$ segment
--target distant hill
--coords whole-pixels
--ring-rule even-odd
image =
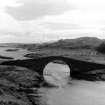
[[[80,48],[84,49],[82,48],[91,49],[92,49],[96,47],[104,41],[95,37],[79,37],[81,38],[72,39],[68,39],[60,40],[56,42],[50,43],[46,43],[39,46],[39,48],[59,48],[74,49],[82,49]]]
[[[55,42],[47,43],[49,42],[43,43],[38,44],[40,43],[32,43],[34,44],[30,43],[25,44],[27,43],[10,43],[0,44],[0,46],[11,46],[18,47],[31,50],[40,49],[47,48],[51,49],[49,48],[56,48],[71,49],[91,49],[95,48],[103,42],[104,40],[99,39],[95,37],[79,37],[81,38],[71,39],[62,39]]]

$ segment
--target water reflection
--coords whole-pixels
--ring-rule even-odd
[[[50,63],[45,67],[44,72],[44,77],[46,82],[52,84],[56,86],[61,87],[65,85],[66,85],[67,81],[68,78],[69,80],[70,76],[70,69],[68,65],[66,65],[63,61],[62,63],[64,64],[56,63],[54,62],[56,61]],[[58,61],[56,62],[60,62],[62,61]]]

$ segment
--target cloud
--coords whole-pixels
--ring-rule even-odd
[[[45,35],[43,33],[37,32],[32,33],[28,32],[27,33],[17,32],[1,32],[0,30],[0,37],[1,35],[0,39],[0,43],[7,43],[5,42],[14,43],[32,43],[39,42],[37,43],[41,42],[43,42],[47,39],[45,39]]]
[[[105,0],[56,0],[0,0],[0,42],[41,42],[53,40],[68,38],[74,38],[82,36],[96,36],[100,38],[105,38],[105,13],[104,15],[105,9]]]
[[[37,18],[49,15],[56,15],[61,14],[66,11],[74,8],[68,4],[69,3],[64,0],[42,0],[44,1],[40,0],[22,0],[17,3],[21,3],[20,5],[15,7],[13,6],[14,7],[10,6],[6,7],[6,9],[7,13],[11,15],[13,17],[18,20],[33,20]]]
[[[61,22],[63,23],[59,22],[60,23],[56,22],[52,22],[54,23],[50,22],[48,23],[42,23],[42,25],[43,25],[47,28],[52,30],[56,30],[54,31],[59,30],[75,30],[83,28],[79,26],[79,25],[71,23],[69,23]]]

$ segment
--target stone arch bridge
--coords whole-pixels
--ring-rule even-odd
[[[17,66],[26,67],[33,70],[37,72],[41,75],[43,76],[43,71],[46,65],[51,62],[55,60],[61,60],[65,62],[70,68],[70,76],[72,77],[76,77],[77,75],[77,78],[79,74],[85,74],[90,71],[100,69],[105,69],[105,65],[104,64],[100,64],[86,61],[79,60],[71,58],[60,56],[47,56],[49,57],[45,57],[33,59],[17,60],[6,61],[0,64],[3,65],[13,65]]]

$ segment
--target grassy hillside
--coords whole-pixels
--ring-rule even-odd
[[[56,42],[43,44],[38,47],[40,48],[57,48],[72,49],[92,49],[96,47],[103,42],[103,40],[93,37],[79,37],[81,38],[73,39],[68,39],[60,40]]]
[[[31,50],[39,49],[48,48],[56,48],[71,49],[93,49],[102,43],[104,40],[99,39],[95,37],[79,37],[81,38],[71,39],[63,39],[53,42],[49,43],[51,42],[42,43],[38,44],[40,43],[26,43],[28,44],[20,43],[10,43],[0,44],[0,46],[12,46],[26,49]]]

